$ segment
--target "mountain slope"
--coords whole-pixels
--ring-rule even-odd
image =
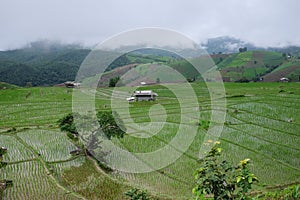
[[[291,80],[292,81],[300,81],[300,61],[288,61],[280,66],[270,73],[264,76],[263,79],[266,82],[272,82],[280,80],[280,78],[285,77]]]
[[[284,58],[281,54],[276,52],[258,51],[247,51],[245,52],[232,54],[225,59],[220,63],[218,64],[218,68],[224,78],[228,81],[252,80],[256,81],[266,74],[269,73],[278,67],[284,62]]]
[[[278,81],[278,77],[283,75],[289,78],[293,81],[298,81],[300,73],[299,67],[300,59],[300,47],[273,48],[272,51],[262,50],[249,51],[258,47],[233,38],[225,37],[220,38],[209,40],[206,45],[207,51],[218,50],[218,53],[211,54],[210,58],[214,61],[214,64],[208,63],[207,56],[198,56],[194,57],[189,61],[196,62],[207,70],[212,67],[216,66],[222,75],[224,81],[229,81],[233,82],[238,81],[257,81],[265,77],[265,81]],[[0,81],[21,86],[29,85],[36,86],[44,86],[53,85],[67,81],[74,80],[78,70],[82,62],[91,51],[75,45],[65,45],[47,42],[37,42],[30,45],[32,46],[26,48],[8,51],[0,51]],[[106,72],[111,71],[109,77],[120,76],[120,70],[113,70],[123,66],[143,64],[152,64],[167,65],[176,70],[188,80],[193,80],[201,77],[199,73],[193,67],[190,63],[174,53],[162,50],[146,48],[124,54],[117,59],[107,67]],[[238,51],[238,47],[247,47],[248,51],[236,53],[222,53],[222,51],[227,52],[230,48],[236,52]],[[91,69],[87,69],[86,74],[87,77],[93,76],[98,73],[95,67]],[[114,52],[103,52],[110,56],[114,55]],[[283,70],[272,75],[266,76],[270,73],[276,72],[278,70]],[[157,78],[151,82],[155,82]]]
[[[0,52],[0,81],[18,85],[19,86],[24,86],[27,84],[35,86],[40,85],[52,85],[63,82],[69,80],[74,80],[81,63],[90,51],[91,50],[85,49],[81,49],[77,47],[71,46],[60,46],[56,47],[55,45],[42,46],[40,43],[40,46],[35,46],[27,48],[9,51]]]

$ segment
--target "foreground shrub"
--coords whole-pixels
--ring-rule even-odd
[[[147,192],[145,190],[141,190],[136,188],[134,188],[130,190],[125,193],[126,196],[129,197],[130,200],[149,200],[151,199],[147,196]]]
[[[205,195],[213,195],[214,200],[229,199],[248,199],[247,193],[251,188],[252,184],[258,180],[250,171],[248,166],[250,159],[246,159],[241,161],[237,166],[234,166],[230,163],[225,160],[221,161],[219,158],[221,154],[222,148],[213,147],[211,151],[201,161],[200,167],[195,172],[196,185],[193,189],[193,193],[196,200],[205,199]]]

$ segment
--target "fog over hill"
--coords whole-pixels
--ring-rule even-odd
[[[228,0],[221,1],[215,0],[208,1],[200,0],[181,1],[179,0],[168,0],[162,1],[158,0],[146,1],[135,0],[125,1],[118,0],[104,1],[90,0],[86,1],[76,0],[71,1],[51,0],[42,1],[32,0],[23,1],[19,0],[11,0],[0,2],[0,22],[1,26],[0,39],[0,50],[14,49],[19,48],[29,42],[41,39],[61,40],[70,43],[76,42],[91,46],[97,43],[102,42],[111,37],[122,32],[145,27],[155,27],[163,29],[173,30],[181,33],[189,37],[197,43],[201,43],[209,38],[213,38],[225,35],[241,39],[257,46],[274,47],[292,45],[300,45],[300,39],[299,35],[300,29],[298,25],[300,1],[296,0],[288,0],[284,1],[280,0],[246,0],[242,1]]]
[[[264,50],[282,52],[298,52],[297,50],[300,46],[296,44],[292,44],[283,46],[275,46],[271,47],[267,46],[258,46],[253,43],[244,41],[241,39],[230,36],[222,36],[218,37],[210,38],[202,42],[201,42],[192,48],[188,47],[186,48],[182,46],[181,47],[174,45],[173,47],[170,43],[168,46],[168,49],[174,49],[174,51],[179,49],[183,50],[194,49],[194,50],[198,48],[206,50],[210,54],[222,52],[223,53],[230,53],[239,52],[239,48],[247,47],[248,50]],[[46,52],[59,50],[64,49],[89,49],[91,50],[98,45],[96,43],[87,46],[80,43],[69,43],[64,41],[46,39],[42,40],[39,40],[27,43],[27,44],[19,48],[15,48],[10,50],[4,50],[0,51],[1,52],[12,52],[13,50],[32,51],[39,51]],[[119,51],[126,51],[131,48],[125,45],[116,49]],[[147,47],[147,45],[137,45],[133,47],[135,49],[143,49]],[[114,48],[109,49],[114,51]],[[155,54],[157,53],[151,52]]]

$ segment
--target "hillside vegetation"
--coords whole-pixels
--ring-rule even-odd
[[[224,78],[228,78],[231,81],[238,81],[243,78],[249,80],[255,80],[257,81],[266,74],[271,72],[282,64],[284,60],[282,54],[274,52],[258,51],[249,51],[245,52],[232,54],[225,59],[220,63],[218,64],[218,68],[221,72]]]
[[[85,49],[80,49],[72,47],[50,48],[36,48],[32,47],[23,49],[1,52],[0,53],[0,81],[1,81],[21,86],[27,86],[25,85],[35,86],[52,85],[63,82],[67,80],[74,80],[77,72],[81,63],[90,51]]]
[[[147,80],[140,79],[135,82],[144,81],[151,83],[155,83],[157,79],[163,79],[166,77],[160,77],[162,73],[155,73],[155,65],[158,71],[160,66],[168,66],[174,69],[184,76],[188,80],[202,80],[201,74],[196,70],[190,62],[198,64],[204,72],[206,70],[215,67],[219,70],[225,82],[255,82],[259,81],[268,82],[279,82],[281,77],[285,77],[290,79],[290,81],[300,81],[300,60],[295,57],[287,58],[283,53],[264,51],[247,51],[245,52],[226,54],[217,54],[213,55],[209,58],[205,56],[196,57],[189,60],[185,60],[181,58],[171,58],[152,61],[151,63],[139,64],[137,61],[134,65],[135,72],[140,77],[147,77]],[[108,85],[108,79],[114,77],[120,77],[132,69],[134,67],[127,65],[116,69],[112,70],[107,74],[103,74],[103,81],[100,81],[102,85]],[[146,69],[153,74],[143,74]],[[172,81],[176,83],[176,80]]]
[[[26,48],[0,52],[0,81],[20,86],[49,86],[65,82],[75,80],[77,72],[81,64],[90,51],[79,46],[73,45],[44,44],[43,42],[37,42]],[[299,62],[299,55],[296,47],[290,47],[280,52],[277,48],[273,51],[265,50],[258,50],[235,53],[224,54],[220,53],[210,55],[213,61],[222,74],[224,81],[237,82],[257,81],[262,80],[269,82],[278,81],[283,76],[295,81],[299,81]],[[162,50],[154,49],[142,49],[122,55],[106,68],[106,72],[110,72],[109,78],[105,78],[105,85],[111,77],[123,75],[117,68],[130,65],[149,64],[156,64],[169,66],[181,73],[187,80],[201,79],[201,75],[194,68],[190,63],[174,53]],[[206,57],[197,56],[190,59],[199,63],[206,62]],[[97,71],[89,70],[86,75],[91,76],[97,74]],[[285,50],[294,52],[294,54],[285,52]],[[106,52],[108,56],[114,52]],[[215,66],[206,66],[207,69]]]

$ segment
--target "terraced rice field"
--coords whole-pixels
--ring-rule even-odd
[[[147,189],[150,193],[162,198],[173,199],[188,199],[192,197],[191,190],[194,186],[193,173],[198,166],[199,151],[201,146],[220,141],[223,149],[225,158],[235,163],[245,158],[250,158],[252,162],[251,168],[261,181],[255,186],[255,190],[261,190],[265,186],[283,185],[300,181],[300,114],[300,83],[259,83],[237,84],[229,83],[225,85],[226,95],[221,99],[215,101],[217,106],[212,107],[207,88],[201,83],[192,83],[199,105],[191,104],[181,105],[175,94],[166,87],[160,86],[150,86],[144,89],[151,89],[159,95],[157,102],[136,102],[128,104],[128,110],[119,106],[118,111],[127,127],[127,135],[121,139],[113,139],[114,144],[130,151],[142,153],[152,152],[165,146],[175,137],[182,120],[182,115],[186,114],[190,117],[183,124],[196,129],[197,133],[188,149],[174,162],[156,171],[145,173],[128,173],[120,171],[114,171],[101,178],[92,171],[81,181],[71,169],[80,170],[83,166],[86,168],[92,166],[87,164],[84,157],[78,157],[72,158],[69,152],[77,148],[64,134],[58,131],[56,121],[63,116],[71,111],[71,90],[63,88],[26,88],[0,91],[0,113],[2,117],[0,123],[0,146],[8,147],[8,153],[3,157],[8,166],[0,170],[0,179],[6,178],[14,181],[14,186],[4,191],[4,199],[73,199],[86,197],[88,199],[97,198],[91,194],[100,191],[107,199],[110,193],[116,195],[118,199],[122,199],[122,189],[118,189],[121,183]],[[209,123],[214,123],[211,119],[211,112],[224,109],[226,113],[225,123],[220,137],[213,140],[205,140]],[[110,109],[111,103],[112,89],[108,88],[97,91],[95,105],[97,110]],[[123,99],[131,94],[120,92],[115,98]],[[218,106],[225,98],[227,107]],[[183,114],[181,106],[185,106],[187,112]],[[175,86],[179,91],[183,86],[179,84]],[[118,181],[109,183],[109,177]],[[111,187],[116,187],[113,191],[107,189]],[[91,191],[86,190],[91,184]],[[18,131],[13,131],[14,126]]]
[[[12,134],[2,133],[0,136],[1,145],[7,147],[8,151],[3,157],[3,161],[8,163],[8,165],[1,169],[0,179],[13,180],[13,187],[6,189],[3,194],[3,199],[81,199],[78,195],[73,193],[60,185],[55,176],[60,174],[65,169],[69,167],[84,163],[84,157],[72,158],[69,152],[72,150],[76,149],[76,146],[68,140],[64,133],[48,130],[29,130]]]

